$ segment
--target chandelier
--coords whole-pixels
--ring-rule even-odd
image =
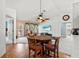
[[[41,10],[42,5],[41,2],[42,4],[42,0],[40,0],[40,13],[37,18],[38,23],[39,22],[43,22],[47,20],[49,20],[49,18],[45,18],[43,14],[45,13],[42,13],[46,11],[44,9],[43,12],[41,12],[42,8]]]

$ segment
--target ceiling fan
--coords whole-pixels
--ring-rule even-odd
[[[37,18],[37,21],[39,22],[43,22],[50,19],[43,16],[45,15],[43,15],[45,11],[46,12],[44,9],[43,12],[41,12],[42,8],[41,9],[42,5],[41,2],[42,4],[42,0],[40,0],[40,13]]]

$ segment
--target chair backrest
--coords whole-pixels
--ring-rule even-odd
[[[45,33],[41,33],[41,35],[45,35]]]
[[[60,37],[53,37],[54,41],[55,39],[54,47],[57,48],[59,47],[59,41]]]
[[[46,33],[41,33],[41,35],[45,35],[52,36],[52,34]]]
[[[60,37],[52,37],[52,39],[53,41],[51,41],[47,44],[45,44],[45,47],[50,50],[57,49],[59,48],[59,41]],[[51,43],[53,42],[53,44]]]
[[[37,45],[40,45],[40,42],[37,42],[35,38],[28,38],[28,42],[29,46],[31,44]]]
[[[34,39],[30,37],[29,39],[28,37],[28,44],[35,44],[35,40]]]
[[[52,34],[46,33],[45,34],[45,35],[52,36]]]

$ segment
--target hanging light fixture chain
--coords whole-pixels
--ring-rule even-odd
[[[39,2],[39,7],[40,11],[39,9],[40,15],[39,13],[37,20],[38,18],[39,22],[45,22],[43,21],[48,20],[48,18],[44,18],[43,16],[43,12],[45,12],[45,10],[42,11],[42,0],[39,0],[40,4]]]
[[[42,4],[41,6],[42,2],[41,4],[42,1],[40,0],[40,13],[41,15],[41,10]]]

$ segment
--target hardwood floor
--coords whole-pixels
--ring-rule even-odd
[[[28,51],[29,51],[28,48],[28,44],[11,44],[6,46],[8,47],[6,48],[7,50],[6,54],[3,56],[1,57],[4,58],[28,58],[28,54],[29,56]]]
[[[29,58],[29,53],[28,44],[8,44],[6,48],[7,51],[6,54],[3,55],[2,58]],[[59,52],[59,58],[64,58],[71,57],[71,56],[65,53]]]

